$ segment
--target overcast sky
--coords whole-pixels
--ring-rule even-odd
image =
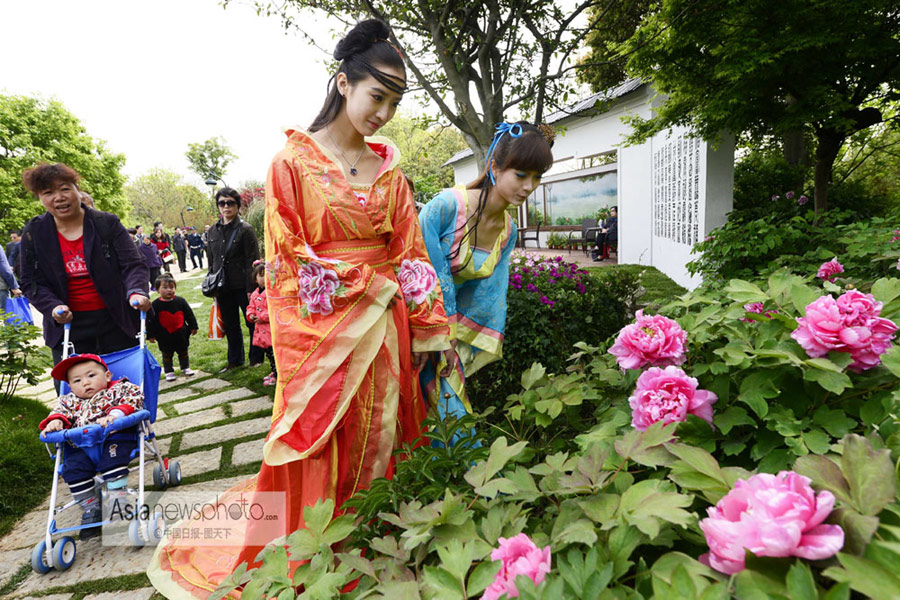
[[[0,93],[58,98],[80,120],[93,138],[105,140],[112,150],[126,154],[125,174],[132,178],[158,166],[183,174],[189,182],[202,185],[202,181],[190,173],[184,155],[188,144],[221,135],[239,158],[228,167],[225,178],[230,186],[248,179],[264,180],[270,159],[284,144],[283,126],[297,124],[308,126],[323,102],[327,78],[323,53],[292,32],[286,35],[277,18],[258,17],[249,6],[233,4],[224,10],[215,0],[0,0],[0,26],[4,52],[0,64]],[[328,47],[332,46],[326,22],[312,24]]]

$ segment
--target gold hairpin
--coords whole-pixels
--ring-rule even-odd
[[[537,128],[539,129],[547,143],[552,146],[554,142],[556,135],[555,129],[550,125],[545,123],[537,124]]]

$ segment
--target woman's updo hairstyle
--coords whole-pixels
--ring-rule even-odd
[[[340,94],[335,83],[336,74],[344,72],[350,84],[355,84],[370,75],[389,90],[402,95],[406,90],[406,81],[384,72],[379,67],[392,67],[405,72],[405,66],[400,51],[389,42],[390,28],[383,22],[374,18],[360,22],[341,39],[332,56],[340,62],[338,70],[328,82],[328,93],[322,108],[309,128],[310,133],[323,128],[335,119],[339,113],[345,98]]]

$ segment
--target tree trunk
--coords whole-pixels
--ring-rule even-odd
[[[814,206],[817,218],[820,218],[828,206],[828,193],[832,175],[832,171],[835,160],[846,136],[831,129],[820,129],[817,133],[817,146],[815,156],[814,191]]]
[[[785,133],[782,139],[784,159],[792,166],[809,166],[809,158],[802,129]]]

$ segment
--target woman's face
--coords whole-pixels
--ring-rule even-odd
[[[50,187],[39,192],[38,196],[46,211],[52,215],[56,221],[64,221],[76,218],[84,212],[81,206],[81,195],[75,184],[67,181],[60,180],[56,180]]]
[[[351,123],[358,133],[364,136],[371,136],[392,119],[403,95],[388,90],[382,83],[370,75],[355,84],[350,84],[345,74],[339,72],[337,83],[339,92],[345,97],[344,109]],[[398,78],[405,88],[406,78],[403,69],[381,65],[377,69],[394,78]]]
[[[238,215],[238,205],[234,198],[224,195],[219,197],[217,204],[220,213],[224,221],[227,223],[233,220]]]
[[[493,170],[496,183],[494,187],[501,200],[512,206],[520,207],[540,183],[543,173],[535,171],[525,171],[509,168],[498,172],[495,167]]]

